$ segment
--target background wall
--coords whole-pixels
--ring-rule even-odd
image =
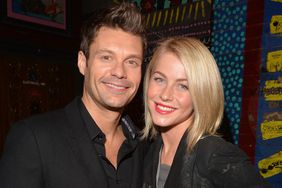
[[[282,183],[282,101],[282,35],[282,1],[264,1],[264,13],[262,37],[261,44],[262,48],[261,53],[261,69],[260,74],[259,97],[258,120],[256,134],[256,163],[262,175],[271,182],[272,182],[274,187],[281,187]]]
[[[281,137],[281,66],[281,41],[282,15],[281,0],[230,0],[226,1],[218,0],[135,0],[134,3],[139,6],[146,17],[150,41],[146,62],[150,60],[150,55],[156,42],[163,37],[181,35],[198,37],[210,48],[216,59],[222,75],[226,98],[225,107],[225,118],[223,122],[222,132],[227,140],[239,145],[249,156],[263,176],[269,180],[274,187],[281,187],[282,172],[281,163],[282,142]],[[82,79],[76,68],[76,57],[79,41],[79,30],[82,20],[96,10],[121,1],[118,0],[85,0],[81,1],[68,1],[68,33],[62,33],[49,28],[34,24],[29,24],[6,19],[3,10],[0,14],[0,101],[0,152],[11,123],[30,115],[62,107],[81,91],[81,85]],[[132,104],[127,108],[139,126],[143,127],[142,87],[138,93]]]
[[[1,154],[6,135],[11,125],[16,121],[38,113],[41,113],[61,107],[70,101],[73,97],[79,93],[81,79],[76,67],[76,57],[79,41],[79,30],[82,18],[81,7],[81,3],[77,1],[67,4],[65,9],[67,16],[67,26],[66,30],[56,29],[46,26],[25,21],[17,20],[7,16],[6,1],[1,1],[0,5],[1,9],[0,20],[0,102],[0,154]]]
[[[166,1],[143,0],[139,1],[135,1],[147,18],[147,25],[150,30],[149,35],[149,41],[153,43],[162,38],[178,35],[193,36],[205,41],[199,33],[207,31],[207,27],[199,27],[200,21],[197,16],[207,12],[208,8],[207,4],[211,4],[213,9],[209,27],[212,31],[207,33],[206,38],[211,39],[207,44],[215,57],[219,66],[223,82],[225,95],[225,116],[221,130],[227,140],[239,145],[249,156],[261,174],[275,187],[281,187],[281,178],[282,174],[281,161],[282,152],[281,129],[281,106],[280,102],[281,98],[281,47],[282,9],[280,0],[267,0],[263,1],[249,0],[235,0],[223,1],[217,0],[211,1],[207,0],[183,1]],[[181,17],[184,9],[185,6],[189,13],[184,13],[186,21],[184,27],[176,21],[178,16]],[[169,24],[163,24],[165,15],[166,13]],[[197,27],[189,27],[192,21],[196,21],[192,25]],[[152,44],[152,49],[148,49],[150,54],[155,44]],[[267,70],[271,66],[274,71]],[[150,56],[146,60],[150,60]]]

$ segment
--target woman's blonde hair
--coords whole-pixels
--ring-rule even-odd
[[[158,132],[152,121],[151,116],[149,112],[147,100],[147,93],[149,82],[151,78],[153,70],[154,70],[159,59],[162,54],[168,52],[173,53],[182,63],[184,67],[188,81],[188,85],[194,109],[194,118],[193,123],[189,126],[187,139],[188,151],[191,151],[200,138],[205,135],[215,135],[220,125],[223,116],[224,106],[224,96],[222,83],[219,71],[217,65],[213,56],[207,47],[202,42],[195,38],[179,37],[175,37],[164,40],[160,43],[156,49],[150,62],[147,67],[144,79],[145,126],[143,130],[143,138],[155,138]]]

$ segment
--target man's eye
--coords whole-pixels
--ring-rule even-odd
[[[136,64],[136,61],[132,60],[129,60],[128,63],[133,65]]]
[[[132,66],[135,66],[136,67],[140,65],[139,61],[137,60],[131,59],[133,60],[128,60],[127,63]]]
[[[102,56],[101,59],[107,61],[111,60],[111,57],[109,56]]]

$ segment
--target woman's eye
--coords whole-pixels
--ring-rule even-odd
[[[188,90],[188,86],[184,84],[180,84],[179,87],[184,90]]]
[[[157,82],[158,83],[159,83],[163,82],[163,78],[159,77],[153,77],[153,80]]]

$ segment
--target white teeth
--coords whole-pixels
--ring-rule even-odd
[[[107,84],[107,85],[113,88],[120,89],[125,89],[125,87],[115,85],[108,83]]]
[[[163,111],[173,111],[175,109],[171,108],[162,106],[158,105],[157,105],[159,109],[161,109]]]

